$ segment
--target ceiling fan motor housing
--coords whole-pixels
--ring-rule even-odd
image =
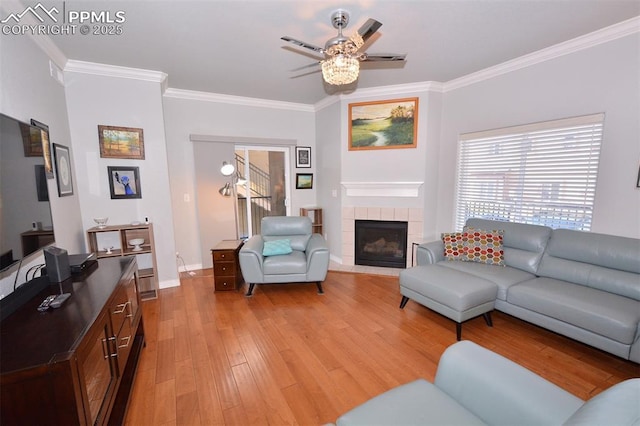
[[[346,10],[338,9],[332,13],[331,17],[331,21],[334,28],[340,30],[348,25],[349,21],[349,14]]]
[[[352,55],[356,53],[359,47],[350,38],[343,36],[342,31],[349,23],[349,13],[341,8],[332,13],[331,17],[331,21],[334,28],[338,29],[338,35],[329,39],[325,45],[325,51],[328,56],[334,56],[342,54]]]

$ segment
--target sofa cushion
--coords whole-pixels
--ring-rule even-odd
[[[625,344],[633,343],[640,318],[640,302],[621,296],[584,286],[550,278],[539,278],[532,280],[526,281],[510,288],[507,297],[507,302],[543,315],[562,321]]]
[[[570,417],[564,424],[568,426],[589,425],[638,425],[640,422],[640,379],[636,378],[621,382],[595,396],[589,400]]]
[[[293,274],[305,274],[307,271],[307,261],[305,253],[293,249],[293,252],[287,255],[265,257],[263,263],[263,271],[264,275]]]
[[[271,241],[275,241],[285,239],[289,239],[292,250],[305,251],[308,243],[311,237],[311,234],[307,234],[303,235],[280,235],[276,236],[268,235],[263,235],[263,240],[266,242]]]
[[[623,237],[562,229],[554,230],[546,251],[538,271],[538,275],[576,283],[635,299],[640,301],[640,240]]]
[[[269,256],[284,255],[292,253],[291,243],[289,239],[278,239],[280,240],[265,241],[263,247],[263,256]]]
[[[349,411],[336,420],[337,426],[402,425],[422,425],[426,424],[443,425],[481,425],[485,423],[446,394],[435,386],[423,379],[419,379],[383,393]]]
[[[507,293],[509,288],[514,285],[537,277],[534,274],[515,268],[507,266],[503,267],[470,262],[454,261],[439,261],[438,265],[467,273],[495,283],[498,287],[497,299],[507,300]]]
[[[468,228],[463,234],[462,238],[464,246],[461,260],[500,266],[504,266],[503,237],[504,230],[485,230]]]
[[[444,255],[445,259],[450,260],[456,260],[460,258],[463,254],[465,246],[463,237],[465,233],[461,232],[454,232],[450,233],[442,233],[441,237],[444,247]]]
[[[473,218],[469,218],[466,223],[467,227],[478,229],[499,229],[504,230],[503,241],[505,264],[532,273],[536,273],[538,267],[548,240],[552,232],[551,228],[543,226],[501,221]]]

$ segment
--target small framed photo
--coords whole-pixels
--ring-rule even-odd
[[[134,128],[98,125],[100,154],[101,158],[136,159],[145,160],[143,129],[139,128]]]
[[[71,170],[70,152],[68,147],[60,144],[53,143],[53,147],[58,193],[60,197],[73,195],[72,171]]]
[[[295,148],[296,164],[296,168],[311,168],[311,147],[300,147],[296,146]]]
[[[111,199],[132,199],[141,198],[141,191],[139,173],[139,167],[116,167],[108,166],[108,174]]]
[[[638,175],[636,185],[637,188],[640,188],[640,166],[639,168]]]
[[[313,183],[313,174],[309,173],[299,173],[297,174],[296,175],[296,189],[312,189]]]

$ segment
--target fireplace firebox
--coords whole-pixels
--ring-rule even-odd
[[[361,265],[400,268],[406,268],[407,252],[407,241],[408,223],[400,221],[356,220],[355,223],[355,265]]]

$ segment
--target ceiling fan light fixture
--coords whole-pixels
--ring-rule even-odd
[[[358,58],[340,54],[321,61],[322,72],[324,80],[328,83],[334,85],[343,85],[353,83],[358,77],[360,64]]]

